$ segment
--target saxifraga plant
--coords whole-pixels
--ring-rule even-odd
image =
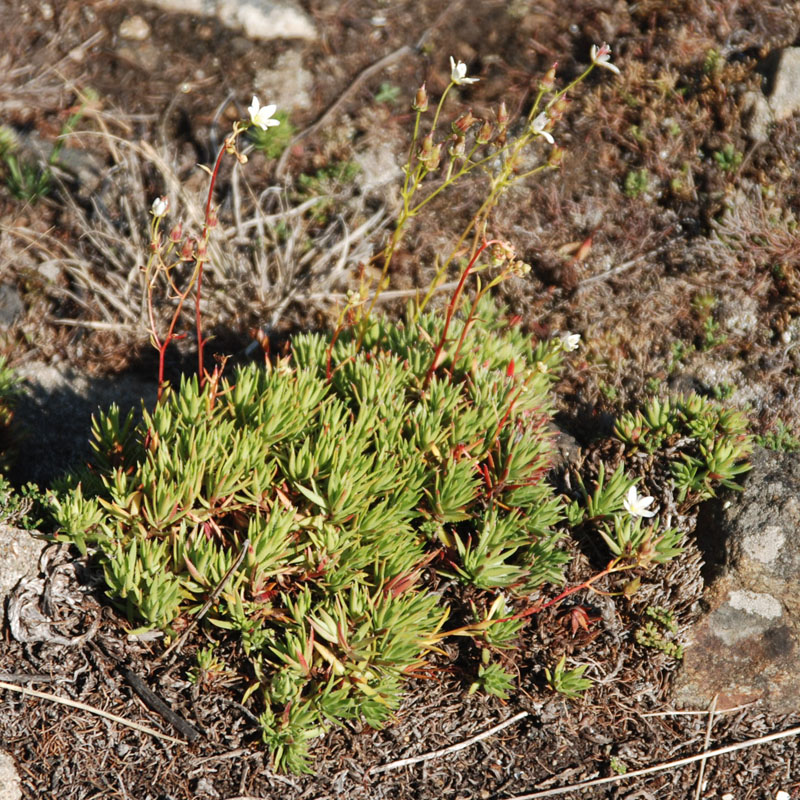
[[[355,329],[344,329],[332,347],[330,337],[308,334],[294,337],[291,357],[267,367],[245,367],[200,389],[196,378],[165,392],[159,405],[136,426],[113,408],[94,422],[95,470],[54,501],[62,539],[95,552],[112,598],[135,624],[176,634],[186,627],[243,552],[241,563],[224,584],[203,623],[236,633],[257,679],[246,693],[259,692],[263,701],[262,728],[276,765],[296,772],[308,768],[308,742],[333,724],[357,717],[376,727],[383,724],[400,702],[403,681],[445,635],[450,601],[433,590],[440,574],[485,591],[487,611],[472,610],[475,624],[458,630],[492,647],[521,626],[499,618],[498,591],[521,596],[548,582],[559,582],[566,555],[558,546],[562,502],[545,479],[551,464],[549,391],[564,354],[561,339],[536,345],[483,299],[475,311],[480,325],[450,320],[450,347],[440,349],[446,321],[436,312],[399,325],[374,318],[358,351]]]

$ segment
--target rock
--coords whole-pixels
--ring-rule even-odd
[[[366,194],[378,191],[384,194],[384,199],[391,204],[399,202],[397,180],[402,174],[402,162],[403,156],[399,155],[391,144],[387,142],[378,142],[369,148],[356,153],[353,159],[360,169],[355,179],[362,191]]]
[[[311,18],[291,0],[146,0],[151,4],[167,11],[181,12],[207,16],[216,16],[225,27],[245,33],[248,37],[263,39],[294,38],[312,40],[317,39],[317,31]]]
[[[741,112],[747,134],[752,142],[763,143],[769,140],[769,129],[774,121],[774,117],[770,104],[760,91],[749,91],[743,95],[741,103]]]
[[[675,686],[675,702],[681,706],[707,707],[716,693],[718,710],[760,699],[762,709],[778,714],[795,712],[800,705],[800,576],[800,542],[795,533],[800,527],[800,459],[796,455],[757,449],[752,458],[753,470],[746,476],[743,494],[711,511],[702,513],[698,522],[698,543],[705,552],[709,584],[704,596],[705,611],[691,631]]]
[[[260,69],[256,73],[253,84],[257,95],[264,99],[264,103],[275,103],[280,110],[290,111],[297,109],[303,110],[311,107],[312,101],[309,93],[313,85],[313,74],[303,68],[300,52],[290,50],[278,56],[273,70]]]
[[[125,18],[119,26],[118,33],[121,38],[136,41],[144,41],[149,38],[151,32],[150,27],[146,20],[141,15],[133,15]]]
[[[47,543],[40,539],[36,539],[30,532],[14,528],[0,523],[0,628],[5,620],[6,599],[8,595],[16,586],[23,577],[36,573],[39,558],[43,549]],[[2,766],[0,762],[0,776],[2,773]],[[0,786],[2,786],[2,778],[0,778]]]
[[[776,121],[787,119],[800,109],[800,47],[789,47],[781,50],[775,57],[775,69],[768,101]]]
[[[0,800],[21,800],[22,794],[20,784],[20,779],[16,769],[14,761],[9,755],[0,749]]]
[[[25,308],[19,293],[13,285],[3,283],[0,287],[0,328],[9,328],[24,312]]]

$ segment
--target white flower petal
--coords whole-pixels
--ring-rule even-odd
[[[470,84],[480,81],[478,78],[471,78],[467,77],[467,67],[465,63],[461,61],[456,62],[452,56],[450,56],[451,73],[450,74],[451,80],[455,85]]]
[[[154,217],[163,217],[167,213],[168,207],[168,201],[166,197],[157,197],[153,202],[151,206],[151,212]]]
[[[251,123],[265,131],[269,127],[280,125],[280,121],[272,118],[277,108],[275,104],[271,104],[261,107],[257,97],[253,96],[251,104],[248,108]]]
[[[655,516],[657,509],[651,510],[648,508],[654,501],[653,496],[639,496],[635,485],[631,485],[623,501],[623,506],[628,513],[634,516],[649,518]]]

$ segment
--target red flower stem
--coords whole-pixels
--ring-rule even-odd
[[[202,390],[205,382],[204,361],[204,348],[205,342],[202,332],[202,317],[200,309],[204,259],[199,259],[197,266],[196,288],[195,295],[195,317],[198,359],[198,373],[199,385]],[[205,210],[205,219],[203,233],[203,241],[207,248],[210,232],[209,224],[211,212],[212,200],[215,186],[222,160],[228,148],[228,139],[226,139],[219,151],[211,178]]]
[[[619,559],[615,559],[609,563],[605,569],[578,585],[565,590],[551,600],[543,604],[537,605],[524,611],[507,618],[507,620],[515,620],[524,618],[541,612],[552,606],[557,604],[567,597],[583,589],[590,588],[593,583],[599,579],[615,572],[621,572],[632,568],[632,566],[617,567]]]
[[[480,255],[489,245],[500,243],[499,240],[485,240],[472,257],[462,274],[458,284],[448,305],[445,324],[442,336],[437,346],[432,363],[425,377],[424,386],[427,387],[434,372],[438,365],[438,362],[446,342],[450,324],[458,301],[463,290],[466,280]]]

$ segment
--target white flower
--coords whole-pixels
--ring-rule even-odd
[[[546,112],[542,112],[535,118],[531,124],[531,132],[535,135],[544,137],[550,144],[555,144],[553,137],[545,128],[549,122],[549,118]]]
[[[653,503],[654,499],[652,496],[639,496],[635,485],[631,485],[622,504],[627,512],[633,516],[652,518],[656,513],[657,509],[649,511],[648,507]]]
[[[561,345],[564,350],[570,352],[574,351],[579,347],[582,335],[568,332],[560,337]]]
[[[262,107],[257,97],[253,96],[251,104],[248,108],[250,119],[252,124],[266,131],[270,127],[279,125],[280,121],[272,118],[276,110],[276,105],[272,104]]]
[[[168,198],[163,196],[161,197],[157,197],[153,202],[151,206],[151,212],[154,217],[163,217],[167,212],[169,205]]]
[[[598,66],[609,70],[617,74],[620,74],[620,70],[614,65],[610,61],[611,48],[608,44],[604,43],[599,49],[596,45],[592,45],[590,51],[590,56],[592,63]]]
[[[467,67],[465,63],[461,61],[456,62],[452,56],[450,57],[451,71],[451,81],[458,85],[467,84],[471,84],[479,81],[479,78],[472,78],[466,77]]]
[[[786,792],[780,789],[775,796],[775,800],[791,800],[791,796]]]

